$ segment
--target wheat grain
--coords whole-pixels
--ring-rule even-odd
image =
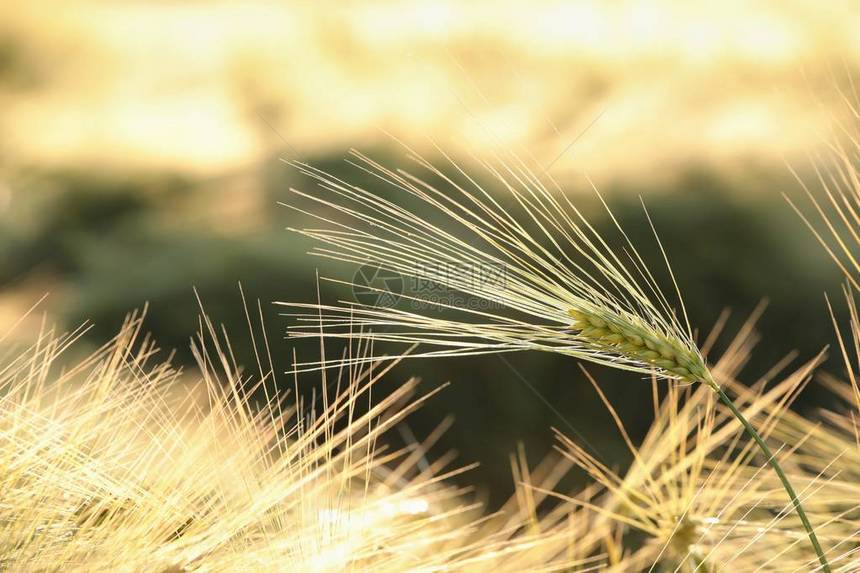
[[[581,310],[570,309],[569,314],[574,320],[571,326],[582,337],[591,341],[594,346],[607,353],[626,357],[639,362],[652,365],[655,370],[691,382],[697,382],[709,379],[708,370],[699,353],[692,351],[678,343],[649,329],[633,316],[624,318],[606,313],[595,312],[587,313]]]

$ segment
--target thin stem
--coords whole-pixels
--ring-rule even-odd
[[[765,455],[769,463],[778,476],[784,488],[791,500],[794,508],[804,527],[817,555],[824,573],[831,573],[831,569],[811,524],[795,491],[771,450],[753,426],[737,408],[725,392],[715,382],[707,381],[717,394],[722,402],[727,406],[744,427],[746,431],[753,439]]]
[[[695,566],[693,573],[701,572],[704,573],[710,573],[711,569],[707,563],[706,563],[704,558],[698,555],[691,555],[693,563]]]

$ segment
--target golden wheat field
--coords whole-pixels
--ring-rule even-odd
[[[0,29],[0,570],[16,572],[594,572],[633,573],[860,572],[860,42],[860,9],[851,2],[633,2],[269,1],[7,0]]]

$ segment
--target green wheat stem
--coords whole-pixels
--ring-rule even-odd
[[[824,573],[831,573],[831,569],[811,524],[795,491],[780,465],[768,446],[757,431],[741,412],[737,408],[725,392],[714,381],[706,381],[713,389],[720,399],[730,410],[735,417],[741,422],[747,433],[756,443],[767,458],[769,463],[778,476],[785,490],[788,494],[795,510],[801,521],[813,546]]]

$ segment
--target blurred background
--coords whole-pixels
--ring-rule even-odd
[[[694,325],[707,332],[726,308],[732,311],[723,345],[763,298],[770,304],[758,327],[763,339],[743,376],[752,383],[792,350],[805,360],[834,340],[823,293],[838,299],[840,275],[781,195],[804,198],[786,163],[812,183],[812,165],[840,125],[851,125],[852,78],[860,78],[860,10],[855,2],[810,0],[706,3],[610,1],[446,1],[287,2],[14,0],[0,21],[0,324],[3,333],[47,292],[50,297],[4,343],[27,340],[39,327],[42,313],[64,330],[92,320],[86,344],[96,345],[112,335],[127,311],[150,303],[148,326],[164,348],[191,365],[188,341],[197,329],[196,287],[208,313],[230,330],[240,358],[251,360],[238,284],[262,304],[273,353],[281,371],[288,369],[293,342],[284,338],[288,321],[271,301],[314,301],[316,268],[349,280],[351,271],[305,255],[309,245],[284,228],[302,224],[297,215],[276,202],[290,200],[289,187],[307,185],[282,159],[303,159],[353,181],[370,183],[342,161],[352,147],[394,166],[406,164],[393,136],[434,158],[433,143],[468,165],[470,156],[505,149],[533,157],[603,227],[607,227],[584,177],[593,179],[635,241],[657,252],[638,198],[643,196],[672,260]],[[456,422],[435,449],[458,449],[458,462],[482,464],[462,479],[498,501],[512,489],[507,457],[521,440],[534,461],[552,447],[550,426],[580,433],[610,465],[623,465],[629,457],[576,363],[553,356],[525,355],[406,363],[386,383],[392,385],[414,374],[422,377],[426,391],[450,380],[452,384],[401,428],[404,437],[425,435],[449,413]],[[636,439],[648,428],[650,387],[639,376],[592,368]],[[798,405],[811,409],[825,398],[812,387]],[[323,284],[324,301],[350,296]],[[840,374],[836,359],[825,369]]]

